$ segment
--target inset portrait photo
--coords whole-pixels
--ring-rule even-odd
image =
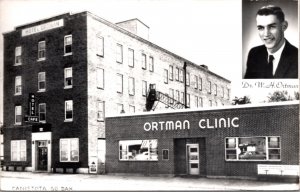
[[[242,44],[243,52],[242,50],[243,58],[243,79],[294,79],[298,78],[298,50],[299,44],[298,21],[298,0],[242,0],[242,38],[243,46]]]

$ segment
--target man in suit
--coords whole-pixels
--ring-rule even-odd
[[[284,14],[281,8],[271,5],[266,6],[258,10],[256,17],[257,27],[259,35],[264,45],[258,46],[251,49],[248,55],[247,64],[247,69],[244,78],[247,79],[257,79],[274,78],[278,79],[283,78],[298,78],[298,49],[289,43],[284,37],[284,31],[287,29],[288,25],[287,21],[285,21]]]

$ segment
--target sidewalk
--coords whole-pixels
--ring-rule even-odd
[[[299,190],[299,185],[294,183],[282,183],[266,182],[246,180],[224,179],[192,178],[170,177],[133,176],[100,175],[76,174],[63,174],[43,173],[21,172],[11,172],[1,171],[1,190],[12,191],[81,191],[85,190],[94,191],[92,190],[103,191],[115,190],[122,191],[147,191],[154,190],[158,191],[169,190],[195,191],[197,190],[216,191],[257,190],[270,190],[268,191],[285,190],[293,191]]]

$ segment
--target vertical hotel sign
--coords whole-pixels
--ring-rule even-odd
[[[58,19],[60,20],[57,20],[49,22],[39,25],[34,26],[32,27],[26,28],[22,30],[22,36],[28,36],[33,34],[38,33],[49,30],[57,28],[64,26],[64,20],[62,19]]]

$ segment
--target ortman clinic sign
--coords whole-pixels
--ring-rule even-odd
[[[49,30],[60,27],[64,26],[64,21],[63,19],[59,19],[59,20],[52,21],[50,22],[35,26],[23,29],[22,32],[22,36],[26,36],[31,35],[37,33],[38,33]]]
[[[190,128],[190,124],[189,120],[186,120],[182,121],[179,120],[175,121],[162,121],[156,122],[156,121],[144,123],[144,131],[160,131],[167,130],[165,131],[182,130],[189,130]],[[225,118],[205,119],[200,119],[198,122],[198,126],[200,129],[204,129],[225,128],[235,128],[239,127],[239,120],[238,116],[233,118]]]

